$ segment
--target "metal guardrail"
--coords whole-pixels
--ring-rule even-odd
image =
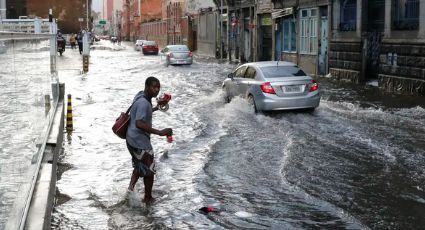
[[[19,32],[4,32],[0,31],[0,41],[22,40],[28,40],[30,35],[32,37],[29,39],[36,39],[34,40],[41,39],[47,39],[51,38],[52,35],[48,34],[35,34]]]
[[[4,19],[0,20],[0,31],[20,32],[33,33],[48,33],[49,31],[50,25],[48,19],[40,19],[36,18],[38,19]]]

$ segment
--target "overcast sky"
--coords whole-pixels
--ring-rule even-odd
[[[103,0],[93,0],[92,3],[92,10],[96,12],[101,12],[102,10]]]

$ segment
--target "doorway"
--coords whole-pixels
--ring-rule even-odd
[[[268,61],[272,60],[272,23],[271,14],[262,14],[260,18],[260,22],[261,28],[260,26],[259,44],[258,49],[259,47],[259,61]]]
[[[328,57],[328,18],[326,17],[322,17],[321,20],[321,31],[320,44],[319,63],[319,74],[323,75],[327,74],[328,65],[327,61]]]

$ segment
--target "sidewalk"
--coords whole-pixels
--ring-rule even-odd
[[[230,61],[226,58],[225,58],[222,60],[219,59],[214,56],[213,56],[202,54],[197,53],[197,51],[194,51],[193,54],[196,60],[201,60],[207,62],[207,63],[214,62],[221,64],[223,63],[232,64],[240,64],[240,61],[238,60],[234,60]]]

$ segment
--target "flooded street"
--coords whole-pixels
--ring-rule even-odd
[[[425,168],[425,99],[380,94],[374,86],[358,87],[347,84],[334,82],[326,78],[318,78],[323,95],[321,103],[314,113],[292,112],[256,114],[244,99],[237,98],[226,104],[221,89],[223,78],[236,66],[229,64],[219,64],[214,60],[196,59],[192,66],[165,66],[160,56],[145,56],[128,45],[125,50],[96,49],[91,51],[90,70],[86,76],[77,74],[82,62],[77,50],[68,49],[58,61],[60,81],[65,83],[66,94],[72,94],[74,132],[68,135],[60,161],[62,173],[57,183],[58,203],[53,212],[52,229],[295,229],[421,229],[425,224]],[[153,191],[156,202],[150,206],[142,205],[143,185],[141,180],[136,184],[137,193],[127,194],[127,188],[132,170],[131,159],[124,141],[113,134],[111,128],[119,113],[126,111],[136,93],[144,88],[144,81],[149,76],[156,76],[161,82],[161,92],[171,93],[172,98],[168,112],[156,111],[153,116],[153,128],[173,127],[174,142],[168,144],[165,137],[152,136],[157,170]],[[206,205],[217,207],[220,211],[206,215],[197,210]]]

